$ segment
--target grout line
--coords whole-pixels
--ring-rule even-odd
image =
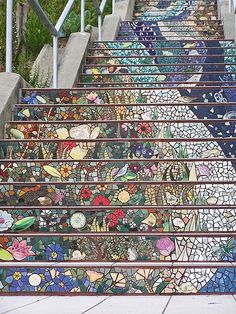
[[[170,296],[164,308],[164,309],[161,314],[165,314],[165,313],[170,302],[172,298],[172,296]]]
[[[89,311],[103,303],[110,298],[112,297],[110,296],[107,297],[103,300],[96,304],[90,308],[80,313],[81,314],[88,313]]]
[[[16,310],[24,308],[30,305],[32,305],[45,300],[51,298],[51,296],[46,296],[48,297],[45,297],[39,300],[37,300],[33,302],[26,304],[22,306],[17,307],[6,311],[5,312],[1,312],[0,314],[3,314],[10,313]]]

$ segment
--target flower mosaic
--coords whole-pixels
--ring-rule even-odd
[[[137,2],[133,21],[123,21],[116,41],[91,43],[78,86],[85,88],[61,89],[21,89],[21,104],[14,105],[13,120],[6,124],[5,137],[0,146],[0,260],[0,294],[116,294],[160,294],[235,293],[236,229],[235,141],[236,63],[234,41],[223,40],[223,27],[217,16],[217,9],[214,0]],[[104,261],[108,263],[106,267],[101,266]],[[7,262],[16,263],[14,268]],[[82,262],[94,262],[89,265]]]
[[[6,236],[0,251],[0,261],[21,261],[25,260],[32,261],[105,261],[126,261],[130,262],[135,261],[199,261],[203,262],[208,261],[234,261],[236,254],[236,242],[233,238],[221,237],[198,237],[194,236],[186,238],[180,236],[176,237],[167,235],[165,236],[122,235],[116,236],[107,234],[106,236],[96,236],[92,235],[88,237],[82,236],[63,236],[27,237],[23,239],[20,237],[14,238]],[[187,250],[185,244],[188,243]],[[75,229],[79,229],[80,225]]]
[[[23,139],[35,139],[33,138],[42,139],[72,139],[72,140],[104,138],[160,138],[161,134],[166,134],[166,138],[206,138],[210,136],[208,130],[202,127],[203,125],[207,126],[207,124],[214,125],[213,129],[221,129],[227,126],[232,137],[236,135],[235,122],[221,121],[214,122],[210,121],[203,122],[202,125],[197,120],[194,122],[179,122],[175,121],[167,123],[168,122],[151,122],[147,121],[133,122],[114,122],[81,124],[75,123],[53,124],[53,121],[49,124],[38,123],[33,124],[25,123],[12,123],[6,125],[6,137],[16,138],[20,136]],[[188,132],[190,128],[193,132]]]
[[[163,233],[173,232],[180,233],[189,231],[193,233],[202,232],[215,232],[219,231],[224,232],[231,231],[236,231],[236,218],[235,220],[236,209],[218,208],[205,209],[200,207],[198,210],[185,209],[184,211],[180,209],[175,209],[175,205],[176,198],[171,197],[172,205],[167,205],[167,209],[151,208],[153,207],[142,208],[124,209],[122,207],[115,209],[108,209],[106,205],[102,205],[99,211],[97,205],[92,209],[83,210],[70,208],[70,210],[66,209],[46,209],[22,210],[21,208],[12,210],[10,216],[14,225],[6,232],[11,233],[18,232],[22,233],[27,232],[35,232],[42,233],[46,232],[57,233],[68,233],[72,232],[83,233],[83,232],[90,233],[115,232],[120,233],[133,232],[152,233],[159,232]],[[107,204],[107,199],[100,196],[95,201]],[[212,202],[212,197],[208,199],[208,203]]]
[[[130,160],[126,162],[120,160],[112,161],[87,161],[83,160],[79,161],[69,160],[59,162],[57,161],[19,161],[15,164],[7,161],[0,164],[0,169],[2,169],[2,175],[0,172],[0,182],[18,182],[56,181],[54,180],[71,182],[80,181],[143,181],[171,181],[176,180],[180,181],[189,179],[191,170],[196,172],[196,180],[202,181],[206,180],[213,181],[235,180],[232,161],[227,159],[223,160],[219,158],[217,161],[209,158],[207,161],[173,161],[159,161],[158,159],[140,160]],[[82,195],[85,199],[90,197],[92,193],[88,188],[84,188]],[[106,190],[107,186],[103,184],[103,187],[99,187],[100,190]],[[25,177],[23,181],[22,173]],[[184,158],[184,154],[181,156]]]
[[[46,206],[59,204],[67,206],[76,205],[101,206],[142,205],[196,205],[194,204],[203,205],[209,203],[212,205],[218,204],[227,205],[235,205],[236,201],[236,188],[235,181],[223,182],[201,182],[191,181],[183,182],[179,181],[154,183],[153,182],[147,183],[142,181],[134,183],[120,182],[108,182],[106,183],[94,182],[88,185],[75,182],[68,184],[64,182],[53,183],[43,183],[36,185],[28,182],[28,187],[23,187],[16,183],[6,183],[0,185],[0,205],[28,206],[37,205]],[[90,196],[84,191],[84,187],[88,187]],[[100,189],[101,183],[105,190]]]
[[[29,267],[23,268],[4,268],[0,269],[2,281],[2,293],[13,293],[19,291],[26,294],[32,292],[52,294],[56,292],[61,293],[66,292],[72,294],[135,294],[195,294],[198,290],[202,293],[227,292],[235,293],[236,289],[234,282],[235,274],[235,268],[220,268],[219,273],[215,267],[207,268],[194,268],[186,269],[173,267],[165,268],[159,266],[154,268],[137,267],[121,268],[117,267],[103,268],[74,268],[62,267],[37,269]]]

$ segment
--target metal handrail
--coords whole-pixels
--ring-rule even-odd
[[[53,87],[56,88],[58,87],[58,39],[61,34],[61,29],[75,1],[76,0],[68,0],[68,1],[64,9],[55,26],[52,23],[42,8],[37,0],[28,0],[29,3],[39,17],[42,23],[45,25],[53,39]],[[6,72],[12,72],[13,46],[13,0],[7,0],[6,25]],[[107,0],[102,0],[101,4],[98,3],[97,0],[93,0],[98,16],[98,39],[101,40],[102,38],[102,15],[106,6]],[[85,0],[81,0],[81,32],[85,32]],[[112,14],[116,13],[115,12],[115,4],[116,0],[112,0]]]
[[[97,0],[93,0],[94,5],[97,13],[98,15],[98,40],[101,41],[102,39],[102,15],[104,11],[105,7],[107,3],[107,0],[102,0],[100,6]],[[81,0],[81,32],[84,32],[85,26],[85,0]],[[116,0],[112,0],[112,13],[114,16],[115,12],[115,6]]]
[[[236,0],[229,0],[229,13],[236,13]]]

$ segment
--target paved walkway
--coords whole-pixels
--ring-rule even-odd
[[[133,297],[123,296],[117,297],[113,296],[103,297],[49,297],[0,297],[0,314],[10,313],[13,314],[36,314],[40,313],[47,314],[81,314],[85,313],[92,314],[140,314],[236,314],[236,295],[215,296],[171,296],[146,296]]]

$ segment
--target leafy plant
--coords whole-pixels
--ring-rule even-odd
[[[79,30],[81,19],[80,15],[78,14],[74,11],[72,11],[69,15],[65,21],[62,30],[62,32],[67,38],[71,33],[78,32]],[[85,13],[85,19],[86,21],[91,20],[91,12],[88,10],[86,10]]]
[[[44,88],[49,87],[50,82],[50,78],[49,76],[50,72],[48,68],[48,71],[46,77],[44,77],[44,73],[41,72],[39,66],[37,65],[34,70],[35,71],[32,71],[29,77],[29,84],[32,86],[39,88]]]

